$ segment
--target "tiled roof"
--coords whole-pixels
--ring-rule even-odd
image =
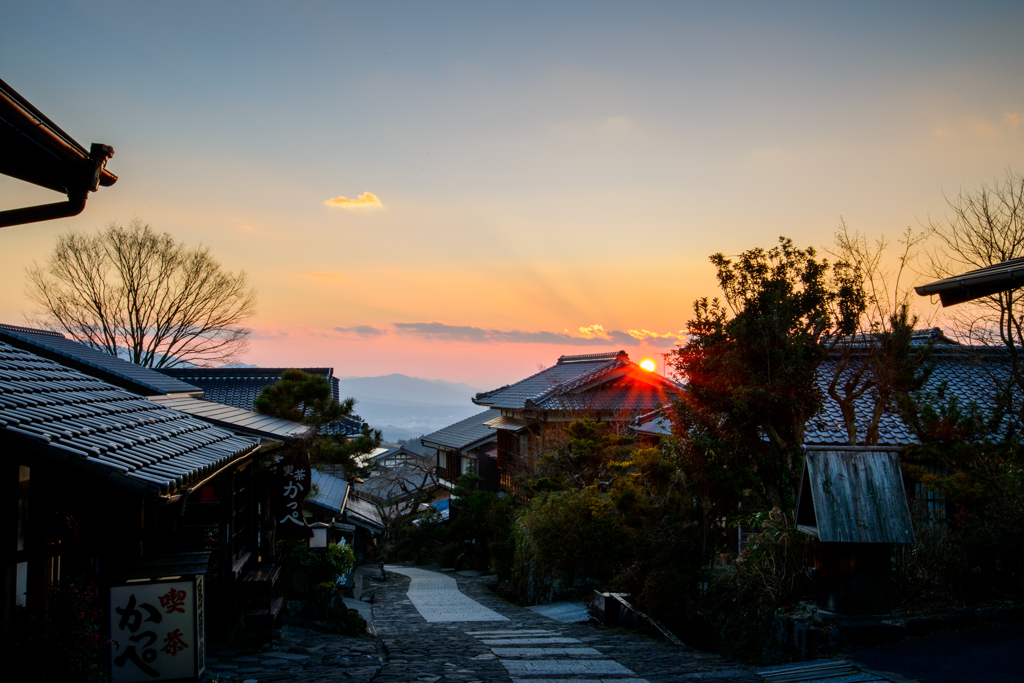
[[[43,357],[54,360],[67,367],[73,368],[139,395],[147,396],[175,393],[198,393],[200,388],[157,371],[121,359],[77,341],[69,339],[58,333],[54,332],[10,325],[0,324],[0,340]]]
[[[994,377],[1004,381],[1009,375],[1009,360],[1005,352],[997,349],[983,349],[955,346],[935,346],[931,358],[934,368],[923,390],[935,392],[942,382],[947,382],[946,396],[956,396],[963,408],[975,401],[982,408],[990,410],[994,404]],[[847,442],[845,424],[838,404],[827,395],[827,388],[837,361],[829,358],[820,366],[818,380],[825,397],[823,411],[807,423],[805,444],[842,444]],[[906,445],[918,442],[917,438],[893,409],[884,413],[879,425],[881,445]],[[858,441],[864,438],[873,401],[866,395],[856,402]]]
[[[160,371],[169,376],[187,382],[203,390],[203,399],[251,411],[257,398],[264,388],[277,382],[288,368],[180,368]],[[361,432],[363,421],[357,415],[352,418],[345,418],[322,429],[323,433],[356,436]],[[324,376],[330,381],[334,400],[341,400],[338,379],[334,377],[332,368],[298,368],[308,374]]]
[[[473,402],[495,409],[511,409],[534,408],[544,410],[600,410],[605,411],[636,410],[649,411],[667,403],[680,391],[678,385],[663,377],[647,372],[631,361],[625,351],[560,357],[557,364],[514,384],[476,395]]]
[[[316,469],[311,469],[311,483],[316,488],[316,493],[307,497],[305,503],[321,508],[332,513],[336,516],[340,516],[344,510],[349,486],[345,480],[331,475]]]
[[[310,431],[311,427],[303,424],[193,397],[187,396],[154,396],[149,399],[163,406],[185,413],[235,432],[258,437],[278,440],[296,437],[300,437]]]
[[[639,435],[646,436],[662,436],[671,434],[672,425],[670,421],[659,409],[640,416],[629,426],[630,430]]]
[[[139,495],[167,494],[196,483],[233,460],[255,451],[257,443],[182,413],[164,407],[58,363],[0,341],[0,435],[5,449],[20,448],[57,462],[72,476],[85,472]]]
[[[912,348],[919,348],[929,344],[940,346],[952,345],[959,346],[958,342],[946,336],[939,327],[912,330],[910,344]],[[876,333],[858,334],[839,338],[836,350],[845,348],[858,349],[866,349],[878,343],[880,336]]]
[[[499,415],[497,411],[486,410],[478,414],[460,421],[420,438],[421,444],[436,447],[446,447],[460,450],[471,447],[495,438],[496,434],[494,430],[487,426],[486,422]]]
[[[345,518],[348,522],[368,529],[371,531],[378,531],[384,529],[385,525],[382,520],[379,510],[375,504],[367,500],[356,495],[350,495],[345,510]]]

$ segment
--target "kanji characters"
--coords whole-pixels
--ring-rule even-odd
[[[178,652],[189,647],[184,641],[182,632],[178,629],[175,629],[168,633],[164,640],[165,644],[161,651],[163,651],[171,656],[176,656]]]
[[[159,600],[162,606],[168,614],[173,612],[186,613],[183,607],[186,597],[186,591],[179,591],[172,587],[165,595],[159,596]]]

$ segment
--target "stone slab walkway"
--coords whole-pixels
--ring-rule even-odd
[[[385,570],[408,576],[411,580],[407,592],[408,598],[425,620],[432,623],[508,621],[508,618],[501,615],[462,594],[458,589],[456,579],[436,572],[421,569],[392,566],[386,566]]]
[[[507,602],[486,590],[480,577],[443,574],[407,567],[389,567],[388,580],[375,587],[374,621],[384,646],[385,662],[373,683],[667,683],[681,681],[711,680],[723,683],[758,680],[738,662],[687,648],[680,648],[629,631],[599,628],[579,623],[561,623],[536,612]],[[480,620],[466,619],[475,615],[488,617]]]

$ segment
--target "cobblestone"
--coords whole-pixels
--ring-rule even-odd
[[[507,602],[486,589],[482,578],[471,572],[447,574],[395,567],[384,582],[366,581],[362,591],[373,595],[373,626],[379,638],[353,638],[288,624],[275,636],[273,647],[212,648],[215,656],[208,659],[207,681],[326,683],[669,683],[684,681],[710,680],[720,683],[757,680],[753,674],[735,661],[684,647],[680,648],[630,631],[600,628],[584,623],[562,623],[562,610],[549,611],[555,618]],[[437,594],[409,593],[410,582],[420,578],[420,586],[438,590]],[[417,608],[416,602],[433,617],[446,620],[428,622]],[[452,605],[446,605],[442,592],[457,590],[458,597],[449,592]],[[486,621],[451,621],[476,616]]]
[[[485,588],[479,576],[450,575],[462,594],[509,621],[467,622],[427,622],[407,596],[410,577],[388,571],[388,581],[375,584],[374,624],[386,650],[386,659],[374,683],[611,683],[667,683],[680,681],[710,679],[724,683],[756,680],[754,675],[737,662],[688,648],[680,648],[628,631],[595,627],[587,624],[563,623],[507,602]]]

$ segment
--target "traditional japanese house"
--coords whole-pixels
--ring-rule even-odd
[[[54,360],[0,341],[0,445],[7,488],[4,539],[5,575],[4,616],[45,584],[66,580],[103,584],[134,560],[176,556],[201,557],[206,571],[206,620],[213,635],[225,636],[241,622],[230,593],[233,576],[250,560],[256,541],[250,482],[253,456],[259,443],[141,397]],[[187,521],[193,513],[204,523],[190,528]]]
[[[420,442],[424,447],[436,451],[436,462],[437,472],[441,485],[450,489],[461,475],[469,473],[477,474],[484,480],[480,484],[480,490],[495,491],[499,490],[499,480],[497,464],[497,433],[488,423],[497,416],[495,411],[487,410],[468,418],[460,421],[420,438]]]
[[[188,496],[166,541],[172,546],[204,548],[210,554],[209,593],[213,602],[210,613],[213,627],[223,622],[228,632],[237,628],[244,606],[239,586],[239,579],[261,559],[271,562],[274,554],[267,541],[273,536],[265,532],[275,523],[269,511],[266,473],[258,475],[259,466],[246,461]],[[158,406],[191,416],[239,436],[257,439],[265,455],[272,454],[277,448],[308,433],[308,426],[205,400],[199,388],[145,367],[139,366],[53,332],[9,325],[0,325],[0,340],[145,398]]]
[[[161,373],[200,388],[205,399],[247,410],[253,410],[255,400],[264,388],[277,382],[287,368],[222,367],[218,368],[186,368],[160,369]],[[356,416],[351,418],[344,418],[323,428],[324,433],[356,436],[360,434],[364,424],[360,417]],[[333,368],[297,368],[309,374],[323,376],[330,382],[333,399],[341,401],[339,379],[333,375]]]
[[[880,416],[877,445],[863,444],[874,399],[869,391],[855,401],[857,444],[850,444],[845,420],[836,401],[826,397],[823,411],[807,424],[805,438],[806,453],[797,504],[796,528],[815,538],[816,597],[821,609],[852,613],[883,612],[889,604],[886,589],[893,545],[913,543],[915,535],[908,501],[915,498],[925,513],[924,524],[943,524],[947,516],[943,496],[914,482],[909,489],[898,458],[905,447],[919,443],[919,437],[891,405]],[[964,409],[972,403],[989,412],[997,406],[996,385],[1005,383],[1009,373],[1009,357],[1004,349],[959,346],[934,329],[915,332],[911,346],[933,345],[930,354],[931,373],[921,391],[937,394],[941,390],[945,400],[955,398]],[[820,366],[818,382],[825,392],[842,359],[835,353]],[[873,340],[864,337],[845,350],[852,369],[867,351]]]
[[[494,417],[485,424],[497,431],[497,466],[501,488],[511,487],[517,468],[532,468],[536,457],[564,437],[564,429],[570,422],[584,418],[605,423],[625,433],[629,424],[639,416],[665,406],[678,397],[681,388],[678,384],[631,361],[624,351],[560,357],[555,365],[513,384],[477,394],[472,402],[490,408]]]

